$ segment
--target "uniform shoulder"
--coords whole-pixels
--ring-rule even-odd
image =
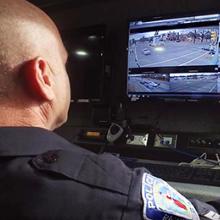
[[[133,177],[133,172],[119,159],[110,154],[102,154],[100,155],[92,153],[88,151],[79,151],[57,150],[49,151],[43,154],[38,155],[31,160],[33,167],[42,173],[50,173],[51,176],[56,175],[61,176],[70,180],[79,182],[82,184],[87,184],[92,186],[101,188],[113,191],[124,194],[128,194],[131,181]]]

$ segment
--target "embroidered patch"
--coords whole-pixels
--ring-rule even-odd
[[[167,183],[161,179],[153,176],[147,173],[144,173],[142,181],[142,196],[144,203],[143,215],[145,220],[160,220],[183,219],[198,220],[200,219],[195,209],[189,200],[188,200],[183,196],[179,193]]]

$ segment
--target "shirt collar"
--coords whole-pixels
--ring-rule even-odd
[[[51,150],[57,150],[61,149],[68,150],[72,150],[74,146],[63,138],[53,132],[41,128],[33,127],[0,127],[0,156],[26,156],[37,155],[45,152]]]

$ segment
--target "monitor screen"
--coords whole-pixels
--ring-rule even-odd
[[[67,69],[69,74],[71,87],[71,97],[72,101],[81,102],[100,102],[102,98],[103,92],[103,84],[104,62],[104,53],[105,31],[105,26],[91,26],[93,27],[80,28],[64,34],[64,43],[68,51],[69,56],[68,60]]]
[[[128,51],[128,65],[127,88],[127,93],[131,100],[136,100],[144,98],[157,97],[191,98],[195,99],[206,98],[218,98],[220,97],[219,50],[220,14],[211,14],[207,15],[202,15],[174,18],[158,18],[149,20],[137,20],[129,22]]]

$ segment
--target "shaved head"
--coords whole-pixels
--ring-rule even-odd
[[[26,63],[38,57],[42,57],[43,63],[45,66],[45,74],[53,73],[53,78],[51,77],[52,82],[50,86],[53,89],[54,95],[57,99],[58,88],[55,89],[56,85],[58,87],[60,83],[56,81],[56,75],[66,72],[65,67],[65,63],[67,58],[67,54],[62,42],[60,35],[53,21],[42,11],[30,3],[24,0],[0,0],[0,77],[0,104],[3,103],[0,107],[4,107],[3,104],[7,105],[8,104],[13,104],[11,101],[7,103],[7,100],[17,99],[16,103],[17,107],[25,104],[25,106],[33,107],[33,101],[38,101],[33,99],[27,101],[27,91],[24,90],[26,86],[21,75],[24,74],[23,68]],[[55,104],[56,100],[51,101],[47,103],[52,109]],[[43,100],[40,104],[38,100],[39,108],[48,100]],[[32,92],[37,92],[39,91],[34,91],[35,87],[31,87]],[[42,67],[38,58],[39,65],[40,69]],[[20,99],[19,95],[24,99]],[[27,80],[25,83],[28,84]],[[36,107],[36,102],[34,106]]]
[[[57,38],[59,38],[59,34],[56,27],[46,14],[28,2],[21,0],[0,0],[0,49],[0,63],[1,77],[9,77],[8,73],[14,72],[22,63],[34,57],[39,56],[47,57],[47,59],[53,59],[54,50],[62,50],[62,48],[53,48],[57,46]],[[6,85],[11,83],[9,80],[7,84],[2,79],[0,83],[1,92],[7,92]]]

